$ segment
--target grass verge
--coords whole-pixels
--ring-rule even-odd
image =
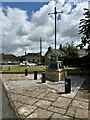
[[[1,71],[4,72],[24,72],[27,67],[28,72],[39,71],[45,71],[45,70],[47,66],[40,65],[42,66],[33,66],[25,67],[21,66],[23,67],[17,66],[2,66]]]

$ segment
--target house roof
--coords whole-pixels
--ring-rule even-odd
[[[28,53],[27,56],[30,55],[40,55],[40,53]]]
[[[79,50],[80,58],[88,55],[88,53],[86,49],[81,49]]]
[[[15,59],[17,57],[15,55],[11,54],[2,54],[2,58],[4,59],[8,58],[6,59]]]
[[[49,49],[48,50],[45,55],[46,56],[50,55],[50,56],[56,52],[56,53],[62,57],[66,55],[65,52],[60,49],[55,49],[57,50],[51,48]]]

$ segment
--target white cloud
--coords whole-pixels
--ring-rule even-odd
[[[64,6],[65,0],[57,0],[57,3],[54,2],[56,1],[51,1],[47,4],[42,7],[37,11],[33,13],[32,12],[32,17],[29,21],[29,15],[28,17],[27,11],[22,10],[18,8],[12,8],[8,7],[6,10],[5,8],[3,13],[2,8],[0,8],[0,28],[2,28],[2,31],[0,31],[0,35],[4,35],[4,36],[0,36],[1,38],[2,37],[2,49],[4,53],[12,53],[16,55],[19,55],[24,54],[25,49],[26,47],[27,52],[39,52],[39,48],[40,46],[39,41],[41,36],[43,43],[43,53],[45,53],[46,52],[49,45],[53,46],[54,48],[54,24],[55,20],[54,19],[54,15],[48,15],[48,13],[53,13],[55,5],[56,5],[58,11],[64,10],[64,13],[60,14],[61,15],[61,19],[57,20],[57,46],[58,48],[59,44],[74,41],[75,43],[79,43],[80,41],[80,36],[78,33],[79,20],[82,18],[83,18],[83,8],[88,7],[88,3],[84,2],[80,3],[76,3],[75,2],[76,6],[75,8],[71,10],[71,3],[69,2],[67,2]],[[71,12],[70,13],[70,14],[67,13]],[[0,41],[1,39],[0,37]]]

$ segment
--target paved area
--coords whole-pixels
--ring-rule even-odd
[[[26,76],[27,77],[22,80],[20,78],[17,82],[17,80],[12,80],[11,82],[11,80],[4,82],[3,82],[5,87],[9,90],[19,87],[26,88],[27,89],[29,87],[34,86],[38,86],[36,87],[41,86],[43,86],[44,85],[53,92],[59,93],[63,93],[62,96],[71,98],[75,98],[74,97],[76,94],[78,90],[84,81],[86,79],[79,76],[69,76],[67,77],[71,78],[71,93],[69,94],[64,94],[65,90],[65,81],[55,82],[46,81],[46,83],[42,84],[41,77],[40,73],[38,76],[38,79],[36,80],[33,79],[33,74],[30,75]]]
[[[85,76],[84,78],[79,76],[71,76],[72,80],[72,92],[69,94],[57,94],[57,90],[55,89],[56,87],[49,82],[41,84],[40,80],[32,80],[28,78],[28,76],[21,79],[23,77],[21,76],[13,79],[8,79],[7,82],[4,78],[4,86],[8,96],[10,100],[10,102],[18,118],[24,119],[25,120],[28,118],[45,118],[49,120],[51,120],[54,118],[64,118],[69,119],[67,118],[74,119],[80,119],[80,118],[84,120],[89,118],[89,102],[90,90],[88,90],[88,86],[90,85],[90,78],[85,79]],[[63,91],[64,89],[63,83],[61,83],[58,88]],[[81,83],[85,82],[84,83],[84,84]],[[5,79],[5,76],[4,77]],[[20,79],[17,79],[18,78]],[[3,82],[3,79],[2,80]]]
[[[0,80],[0,120],[2,117],[2,85]]]

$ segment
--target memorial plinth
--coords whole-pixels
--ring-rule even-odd
[[[64,67],[61,61],[57,61],[55,62],[51,62],[45,72],[46,76],[47,79],[53,81],[57,81],[64,80],[67,75],[67,72]]]

